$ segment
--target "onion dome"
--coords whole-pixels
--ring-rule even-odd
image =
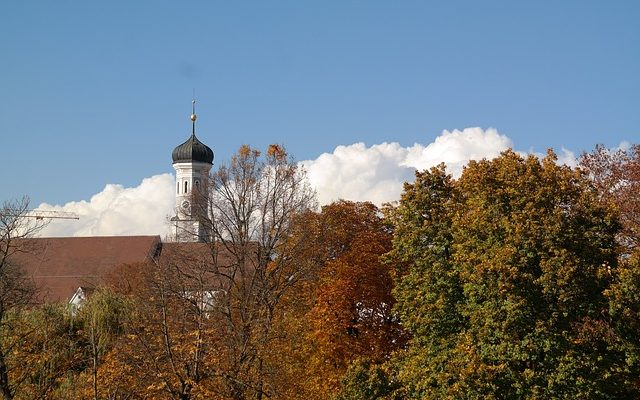
[[[194,133],[189,139],[175,148],[172,153],[173,163],[186,162],[201,162],[211,164],[213,164],[214,155],[212,149],[198,140]]]
[[[192,125],[192,134],[189,139],[175,148],[172,153],[173,163],[190,162],[199,162],[213,164],[214,155],[212,149],[197,139],[195,132],[195,122],[197,118],[195,111],[195,101],[194,99],[193,104],[194,109],[191,115]]]

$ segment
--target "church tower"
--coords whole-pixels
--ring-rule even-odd
[[[188,140],[176,147],[172,153],[173,166],[176,172],[176,200],[175,205],[176,215],[171,219],[174,224],[175,234],[175,240],[183,242],[209,241],[210,239],[207,228],[203,222],[208,212],[208,201],[207,197],[209,173],[213,164],[214,155],[212,149],[199,141],[195,134],[195,125],[197,117],[195,113],[195,100],[193,100],[191,117],[192,125],[192,133]]]

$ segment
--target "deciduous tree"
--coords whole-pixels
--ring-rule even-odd
[[[629,249],[637,248],[640,244],[640,145],[636,144],[626,149],[610,150],[600,144],[590,153],[584,153],[580,160],[581,167],[586,169],[593,183],[597,189],[602,199],[615,205],[618,209],[623,229],[620,234],[619,241],[622,245]]]
[[[119,337],[125,333],[129,324],[132,308],[128,299],[123,296],[113,292],[108,287],[100,287],[93,291],[88,299],[81,307],[74,319],[81,329],[81,333],[87,345],[86,353],[90,360],[91,394],[95,400],[99,399],[98,380],[99,367],[103,357],[111,348]]]
[[[321,212],[309,212],[298,219],[293,239],[300,235],[307,238],[307,252],[300,255],[297,262],[309,265],[310,278],[286,298],[286,312],[279,321],[279,333],[283,337],[281,358],[289,367],[281,380],[296,390],[288,392],[289,398],[326,399],[337,393],[341,379],[351,363],[360,360],[377,365],[385,361],[393,351],[404,344],[406,336],[392,310],[394,300],[391,291],[393,285],[389,266],[383,263],[379,257],[391,248],[391,230],[383,222],[381,212],[373,204],[339,201],[323,207]]]
[[[136,270],[128,279],[116,279],[117,286],[136,298],[136,312],[139,323],[128,338],[122,354],[109,356],[109,365],[115,368],[121,363],[139,372],[147,386],[134,389],[137,395],[149,395],[159,398],[189,399],[194,398],[247,399],[277,398],[283,394],[277,378],[286,365],[281,364],[274,343],[282,339],[275,328],[277,318],[285,313],[282,299],[308,278],[307,264],[298,262],[299,255],[308,244],[304,236],[292,237],[293,221],[299,215],[316,207],[315,194],[308,185],[304,172],[291,158],[281,146],[271,145],[264,154],[243,145],[228,165],[222,164],[208,180],[209,186],[193,194],[204,196],[192,202],[201,208],[193,213],[207,229],[211,243],[183,243],[175,246],[165,245],[161,257],[142,270]]]
[[[29,199],[25,197],[20,200],[4,202],[0,210],[0,336],[6,337],[6,330],[12,328],[6,325],[8,313],[16,311],[30,304],[36,291],[33,284],[13,258],[16,253],[30,251],[29,243],[23,239],[33,236],[46,225],[46,221],[27,217],[29,209]],[[10,378],[11,374],[10,367],[7,363],[7,357],[17,344],[3,340],[0,344],[0,392],[5,399],[13,399],[19,382],[12,382]]]
[[[86,364],[85,353],[83,344],[76,333],[76,328],[68,310],[64,305],[54,304],[46,304],[28,309],[11,311],[5,320],[8,328],[0,340],[3,343],[12,343],[14,347],[6,359],[9,366],[10,380],[15,385],[14,398],[27,400],[70,397],[62,393],[63,388],[69,380],[73,380],[78,371],[82,371]]]
[[[508,150],[496,159],[469,163],[458,181],[451,181],[441,168],[417,174],[416,184],[406,186],[400,205],[389,216],[397,227],[391,257],[408,262],[407,268],[400,271],[396,295],[402,321],[414,336],[408,349],[397,356],[390,366],[402,388],[397,392],[405,398],[550,398],[554,397],[631,398],[639,395],[626,383],[630,372],[623,355],[616,347],[607,315],[608,304],[606,293],[612,282],[612,272],[617,269],[615,238],[619,226],[613,209],[596,200],[598,195],[585,175],[568,167],[558,165],[552,151],[542,161],[532,156],[524,158]]]
[[[324,207],[318,217],[320,230],[315,238],[317,256],[325,258],[318,274],[319,280],[314,295],[314,306],[306,316],[311,331],[308,336],[313,340],[315,349],[311,355],[308,373],[316,378],[315,383],[321,396],[328,397],[337,390],[341,378],[351,362],[363,358],[375,363],[381,363],[396,349],[403,344],[405,336],[392,309],[395,301],[391,293],[393,285],[389,266],[382,262],[381,256],[391,249],[391,231],[383,222],[381,213],[373,204],[340,201]]]
[[[213,274],[217,292],[223,294],[220,298],[220,323],[225,333],[219,346],[226,350],[228,368],[223,374],[231,396],[237,399],[270,397],[275,389],[269,378],[273,375],[272,369],[279,366],[269,363],[274,319],[281,311],[281,299],[307,276],[303,265],[295,261],[306,244],[303,237],[296,241],[291,240],[294,217],[316,207],[315,196],[308,183],[303,169],[290,157],[282,146],[270,145],[264,154],[243,145],[228,165],[222,165],[211,177],[207,224],[214,240],[211,247],[213,258],[207,269]]]

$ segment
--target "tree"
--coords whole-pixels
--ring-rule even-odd
[[[210,262],[207,244],[187,243],[185,248],[167,245],[160,257],[143,264],[124,265],[109,274],[107,282],[121,296],[126,296],[126,302],[130,315],[126,320],[128,327],[113,343],[113,349],[102,356],[98,372],[102,377],[108,377],[108,383],[101,379],[101,391],[119,397],[144,397],[182,399],[218,397],[229,398],[222,394],[222,376],[227,366],[221,356],[225,349],[221,346],[224,327],[220,323],[218,311],[207,294],[212,292],[211,276],[206,267]]]
[[[389,379],[389,374],[385,371],[383,366],[366,361],[351,364],[341,380],[341,388],[338,394],[334,398],[334,400],[349,400],[353,399],[370,400],[388,398],[392,395],[395,386]]]
[[[92,396],[95,400],[99,399],[98,382],[99,365],[102,358],[108,351],[118,337],[126,332],[131,311],[131,306],[126,298],[113,292],[105,287],[98,287],[91,295],[87,301],[83,304],[76,316],[77,322],[82,328],[81,332],[87,344],[90,361]]]
[[[281,298],[306,276],[306,271],[296,264],[296,255],[305,246],[304,237],[297,242],[288,241],[295,216],[315,207],[315,193],[310,189],[304,173],[280,145],[270,145],[262,159],[260,152],[243,145],[228,166],[223,165],[210,177],[211,187],[209,193],[209,216],[206,221],[214,241],[211,247],[213,262],[208,266],[217,284],[216,291],[221,294],[221,322],[225,327],[223,348],[227,349],[229,370],[224,372],[231,397],[238,399],[252,397],[260,400],[273,389],[269,385],[270,369],[276,367],[268,362],[273,320],[280,311]],[[226,256],[225,262],[218,258],[223,252]]]
[[[592,153],[584,153],[580,160],[580,166],[587,171],[602,200],[612,203],[618,208],[623,229],[619,236],[619,242],[628,249],[637,248],[640,244],[640,145],[636,144],[627,149],[609,150],[602,145],[598,145]]]
[[[29,210],[29,199],[25,197],[20,200],[4,202],[0,210],[0,336],[5,337],[11,329],[7,319],[8,314],[24,307],[31,303],[36,288],[13,259],[16,253],[30,251],[32,244],[24,239],[32,236],[42,229],[46,224],[46,220],[40,220],[26,217]],[[0,353],[0,392],[5,399],[13,399],[19,382],[10,382],[11,368],[7,363],[7,357],[18,343],[8,342],[5,340],[1,342]]]
[[[580,160],[580,167],[585,169],[598,192],[600,200],[616,208],[619,213],[622,229],[617,238],[621,248],[619,255],[619,268],[611,271],[613,285],[606,291],[609,302],[609,315],[611,319],[611,331],[607,332],[607,336],[623,354],[632,378],[626,381],[625,385],[640,391],[640,382],[637,378],[640,374],[640,327],[638,323],[640,316],[639,302],[640,280],[640,145],[636,144],[624,149],[610,150],[599,144],[592,152],[583,154]]]
[[[282,298],[282,311],[274,321],[272,349],[273,361],[281,367],[273,371],[278,385],[277,398],[327,399],[338,393],[342,378],[352,363],[359,362],[377,366],[389,358],[391,353],[405,343],[406,335],[392,309],[395,302],[391,293],[393,285],[389,267],[379,259],[391,247],[391,230],[384,223],[379,209],[369,202],[358,203],[342,200],[322,207],[321,212],[309,211],[297,217],[290,238],[296,244],[303,238],[307,245],[302,253],[298,253],[296,262],[306,271],[308,276]]]
[[[304,397],[327,398],[337,392],[342,377],[351,363],[360,359],[381,365],[393,352],[404,344],[407,337],[392,310],[395,300],[391,294],[393,283],[389,266],[382,262],[381,256],[391,249],[391,231],[383,222],[379,209],[369,202],[357,203],[346,201],[339,201],[323,207],[321,212],[309,216],[301,223],[315,227],[311,241],[313,245],[312,259],[317,263],[317,279],[308,295],[309,311],[303,316],[307,329],[306,338],[310,341],[308,359],[305,366],[306,383],[314,393]]]
[[[130,389],[130,395],[180,399],[203,398],[244,399],[278,398],[281,389],[277,381],[278,371],[286,367],[278,363],[279,355],[274,353],[274,343],[281,338],[275,329],[276,320],[286,313],[282,299],[308,278],[307,264],[298,262],[298,256],[308,244],[305,237],[292,238],[293,222],[296,217],[316,207],[315,195],[308,185],[304,172],[287,154],[281,146],[271,145],[264,154],[243,145],[228,165],[221,165],[207,181],[208,186],[194,192],[193,205],[202,209],[192,210],[211,238],[211,243],[164,244],[161,257],[143,268],[124,268],[131,274],[113,280],[117,287],[134,298],[136,319],[131,331],[119,345],[123,351],[107,355],[104,365],[110,369],[129,369],[139,374],[143,382]]]
[[[636,250],[631,256],[620,261],[620,266],[614,273],[614,283],[606,293],[609,300],[609,313],[612,320],[611,326],[615,344],[624,356],[625,362],[629,369],[628,378],[623,384],[631,387],[636,391],[640,391],[640,251]]]
[[[44,304],[27,310],[13,311],[7,316],[7,324],[12,328],[2,337],[1,341],[16,344],[13,350],[6,359],[10,369],[10,380],[15,383],[14,399],[22,399],[70,398],[61,392],[68,381],[74,379],[77,371],[82,371],[86,364],[84,347],[82,341],[78,337],[76,328],[66,306],[58,304]]]
[[[385,217],[394,228],[393,249],[387,255],[387,261],[395,266],[396,287],[394,293],[397,302],[396,310],[403,325],[413,337],[408,348],[394,357],[390,369],[401,383],[407,397],[438,396],[432,388],[455,378],[455,373],[448,370],[448,354],[453,346],[452,338],[466,326],[460,308],[464,298],[461,280],[456,272],[452,256],[453,246],[452,218],[456,210],[458,196],[452,179],[446,173],[444,164],[422,172],[417,171],[415,183],[405,183],[399,206],[385,208]]]
[[[598,201],[598,194],[581,171],[558,165],[552,151],[541,161],[532,156],[524,158],[508,150],[495,160],[471,161],[458,181],[451,181],[440,167],[417,175],[415,184],[406,186],[398,208],[390,212],[390,220],[397,226],[391,257],[401,264],[396,292],[398,314],[413,337],[407,350],[397,355],[389,366],[401,387],[397,392],[405,398],[549,398],[553,397],[632,398],[639,394],[626,383],[630,372],[616,346],[607,317],[608,302],[606,294],[612,283],[611,271],[617,270],[615,237],[619,227],[614,210]]]

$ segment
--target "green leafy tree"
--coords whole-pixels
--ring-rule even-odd
[[[529,156],[524,158],[509,150],[495,159],[469,163],[459,181],[450,181],[442,167],[418,174],[415,184],[407,185],[399,206],[388,213],[397,229],[391,259],[406,263],[398,272],[399,283],[395,292],[402,321],[413,335],[410,347],[395,357],[390,366],[402,387],[396,392],[407,398],[635,398],[638,394],[626,382],[630,372],[619,349],[607,316],[608,302],[606,292],[612,283],[612,272],[617,269],[615,237],[619,227],[614,210],[598,201],[598,193],[583,173],[558,164],[552,151],[542,160]]]
[[[384,366],[366,361],[360,361],[351,364],[341,381],[341,388],[338,394],[332,398],[335,400],[347,400],[358,399],[362,400],[389,399],[394,389],[394,384],[390,381],[389,376],[384,370]]]
[[[613,334],[608,332],[607,338],[615,338],[615,344],[623,354],[632,377],[634,378],[624,383],[638,390],[640,384],[640,344],[640,253],[638,245],[640,244],[640,145],[636,144],[626,148],[611,150],[599,144],[592,152],[583,154],[580,160],[580,167],[586,170],[592,183],[597,190],[600,200],[618,210],[623,230],[616,236],[620,245],[619,260],[619,268],[610,271],[615,282],[607,292],[609,303],[609,312]]]
[[[626,364],[630,371],[629,378],[624,384],[633,387],[636,391],[640,391],[640,251],[636,251],[631,257],[622,261],[620,266],[615,273],[615,282],[607,292],[610,304],[609,310],[619,349],[623,352]]]
[[[77,315],[77,322],[81,327],[81,333],[87,343],[91,374],[91,396],[97,400],[99,396],[98,383],[99,379],[98,375],[99,365],[103,357],[111,348],[117,338],[125,333],[132,310],[131,305],[127,298],[106,288],[100,287],[92,293],[87,301],[81,307]]]
[[[454,372],[447,369],[449,353],[454,347],[456,334],[464,329],[465,323],[459,306],[463,299],[463,292],[459,277],[454,268],[452,257],[453,246],[452,217],[456,209],[456,193],[452,179],[446,174],[444,164],[423,172],[416,172],[415,183],[405,183],[399,206],[395,208],[388,207],[385,211],[386,217],[394,227],[393,250],[387,255],[388,261],[396,266],[396,287],[394,293],[397,301],[396,309],[403,325],[413,336],[410,347],[393,361],[393,367],[409,398],[413,392],[420,398],[422,393],[435,393],[431,388],[455,379]]]

